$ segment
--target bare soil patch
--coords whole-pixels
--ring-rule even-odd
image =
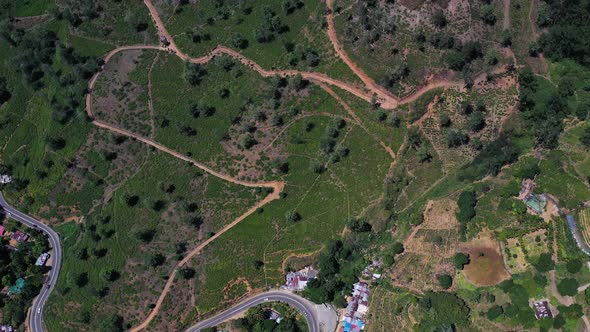
[[[461,245],[462,250],[469,253],[471,262],[465,266],[464,271],[467,280],[472,283],[479,286],[488,286],[495,285],[506,279],[510,278],[510,274],[505,268],[503,258],[497,241],[492,238],[490,234],[484,233],[474,240],[468,243]]]

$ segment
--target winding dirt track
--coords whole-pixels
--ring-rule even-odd
[[[150,49],[171,52],[185,61],[193,63],[202,64],[209,62],[217,55],[226,54],[259,73],[263,78],[278,75],[284,77],[296,75],[300,75],[305,79],[321,86],[325,84],[336,86],[370,103],[374,93],[383,109],[393,109],[401,104],[413,101],[429,90],[440,87],[461,87],[462,83],[445,81],[431,82],[410,95],[403,98],[398,98],[376,83],[350,59],[339,43],[335,31],[332,12],[333,0],[328,0],[328,35],[338,55],[363,82],[366,86],[367,92],[352,85],[332,78],[322,73],[308,72],[293,70],[267,70],[238,52],[221,45],[218,46],[205,56],[195,58],[189,56],[180,50],[167,30],[159,15],[150,0],[144,0],[160,36],[166,37],[168,43],[167,47],[150,45],[133,45],[119,47],[109,52],[104,58],[106,64],[114,55],[122,51]],[[249,182],[240,180],[214,170],[199,162],[150,139],[108,123],[96,119],[92,110],[92,90],[101,72],[97,72],[89,81],[88,93],[86,97],[86,111],[95,126],[135,139],[182,160],[189,162],[195,166],[212,175],[232,183],[249,187],[257,187],[272,188],[273,192],[223,228],[214,235],[189,252],[187,256],[176,265],[158,299],[155,306],[141,324],[129,329],[133,332],[145,329],[158,313],[166,296],[174,281],[177,271],[195,256],[200,253],[202,249],[261,207],[278,198],[285,185],[283,181],[257,182]],[[396,154],[382,142],[381,144],[394,159]],[[356,120],[360,121],[354,112],[348,111]],[[341,102],[337,95],[333,94]]]

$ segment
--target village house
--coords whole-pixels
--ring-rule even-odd
[[[0,332],[13,332],[14,330],[12,326],[10,325],[0,325]]]
[[[12,180],[11,176],[7,174],[2,174],[4,175],[0,175],[0,184],[6,184],[11,182]]]
[[[300,291],[304,289],[307,285],[308,281],[317,277],[318,271],[309,266],[301,270],[295,272],[291,272],[287,273],[286,278],[286,283],[285,288],[292,291]]]
[[[25,280],[22,278],[18,278],[13,286],[9,287],[8,291],[8,295],[16,295],[20,294],[25,286]]]
[[[535,311],[535,315],[536,319],[551,318],[553,317],[548,301],[544,300],[543,301],[539,301],[533,302],[533,307]]]
[[[18,242],[25,242],[28,240],[29,236],[19,230],[18,230],[14,232],[11,237],[12,239]]]
[[[534,214],[540,215],[544,213],[547,205],[547,197],[543,194],[538,195],[533,192],[537,185],[530,179],[524,179],[522,183],[520,192],[518,197],[527,207],[530,212]]]
[[[352,295],[346,308],[346,311],[342,319],[342,327],[340,332],[358,332],[364,329],[365,325],[364,318],[368,310],[368,301],[369,291],[368,284],[363,282],[358,282],[353,285]]]
[[[37,259],[35,265],[38,266],[44,266],[47,261],[49,257],[49,253],[42,253]]]

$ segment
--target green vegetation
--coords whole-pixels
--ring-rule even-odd
[[[2,276],[0,282],[2,288],[6,287],[11,294],[2,294],[0,303],[0,307],[3,313],[2,320],[2,324],[6,324],[14,326],[20,326],[25,320],[28,309],[39,292],[44,285],[44,274],[49,268],[34,265],[37,257],[49,250],[49,244],[46,237],[40,231],[27,228],[12,220],[5,219],[1,224],[7,231],[13,232],[20,230],[31,236],[30,242],[20,243],[16,246],[18,250],[12,250],[8,245],[8,240],[5,238],[1,238],[0,256],[0,273]],[[22,286],[18,285],[22,282]]]

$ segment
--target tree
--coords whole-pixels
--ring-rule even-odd
[[[478,132],[484,128],[486,124],[484,116],[482,112],[481,111],[477,111],[472,113],[469,117],[468,122],[469,129],[474,132]]]
[[[468,143],[469,141],[469,135],[468,137],[465,133],[455,130],[450,130],[447,135],[446,139],[448,148],[455,148],[463,145]]]
[[[297,222],[301,220],[301,217],[299,213],[293,210],[290,210],[286,212],[285,216],[286,220],[293,223]]]
[[[101,276],[103,280],[113,282],[111,281],[116,281],[120,276],[119,272],[113,269],[106,269],[108,270],[104,270],[101,272]]]
[[[4,77],[0,77],[0,106],[11,98],[11,94],[7,86],[6,80]]]
[[[233,47],[241,49],[243,49],[247,48],[249,44],[248,40],[244,38],[241,34],[238,33],[234,35],[231,41]]]
[[[489,25],[493,25],[496,23],[497,19],[494,6],[492,5],[485,5],[481,7],[480,16],[483,22]]]
[[[392,247],[392,250],[394,254],[399,254],[403,253],[405,249],[404,248],[403,244],[400,242],[395,242]]]
[[[100,320],[99,331],[102,332],[120,332],[124,330],[123,327],[123,319],[120,315],[113,314],[101,319]]]
[[[476,214],[475,207],[477,203],[477,199],[474,190],[464,190],[460,195],[457,202],[459,208],[459,212],[457,214],[457,218],[459,222],[464,223],[470,221]]]
[[[183,79],[191,85],[195,86],[199,85],[203,78],[207,73],[207,72],[202,65],[186,62],[185,65],[183,75]]]
[[[536,264],[534,264],[535,268],[540,272],[547,272],[553,270],[555,266],[555,264],[552,259],[550,253],[542,253],[538,259]]]
[[[191,268],[184,268],[179,270],[179,273],[182,278],[186,280],[192,279],[195,275],[195,270]]]
[[[572,260],[568,260],[566,264],[566,268],[570,273],[575,274],[573,273],[578,273],[581,269],[583,265],[582,261],[579,259],[570,259]]]
[[[442,288],[447,289],[451,287],[453,282],[453,280],[451,276],[446,274],[444,274],[437,277],[439,283]]]
[[[439,121],[439,123],[440,127],[445,128],[447,128],[451,126],[452,122],[450,117],[445,113],[444,113],[440,116]]]
[[[434,12],[432,19],[432,23],[438,28],[444,28],[447,24],[447,20],[442,10],[438,9]]]
[[[145,243],[148,243],[152,241],[155,235],[155,230],[150,229],[146,229],[146,230],[139,231],[136,235],[138,239]]]
[[[489,309],[487,313],[487,317],[489,320],[493,320],[497,318],[501,315],[502,315],[504,311],[502,306],[496,305],[494,305]]]
[[[149,262],[150,266],[155,267],[153,268],[163,265],[166,259],[162,254],[158,253],[153,255],[152,255],[149,260]]]
[[[557,288],[560,294],[564,296],[575,296],[577,293],[577,289],[579,286],[579,284],[577,280],[572,278],[566,278],[562,280],[557,284]]]
[[[461,270],[463,270],[465,265],[470,263],[470,259],[469,254],[461,253],[463,252],[459,252],[454,255],[453,260],[454,264],[456,269]]]
[[[352,232],[357,233],[361,233],[370,232],[372,228],[372,226],[367,222],[363,220],[355,219],[351,219],[347,224],[347,226]]]
[[[264,262],[260,260],[255,260],[253,264],[255,269],[258,270],[259,270],[264,266]]]
[[[587,126],[580,137],[580,141],[585,147],[590,149],[590,126]]]

